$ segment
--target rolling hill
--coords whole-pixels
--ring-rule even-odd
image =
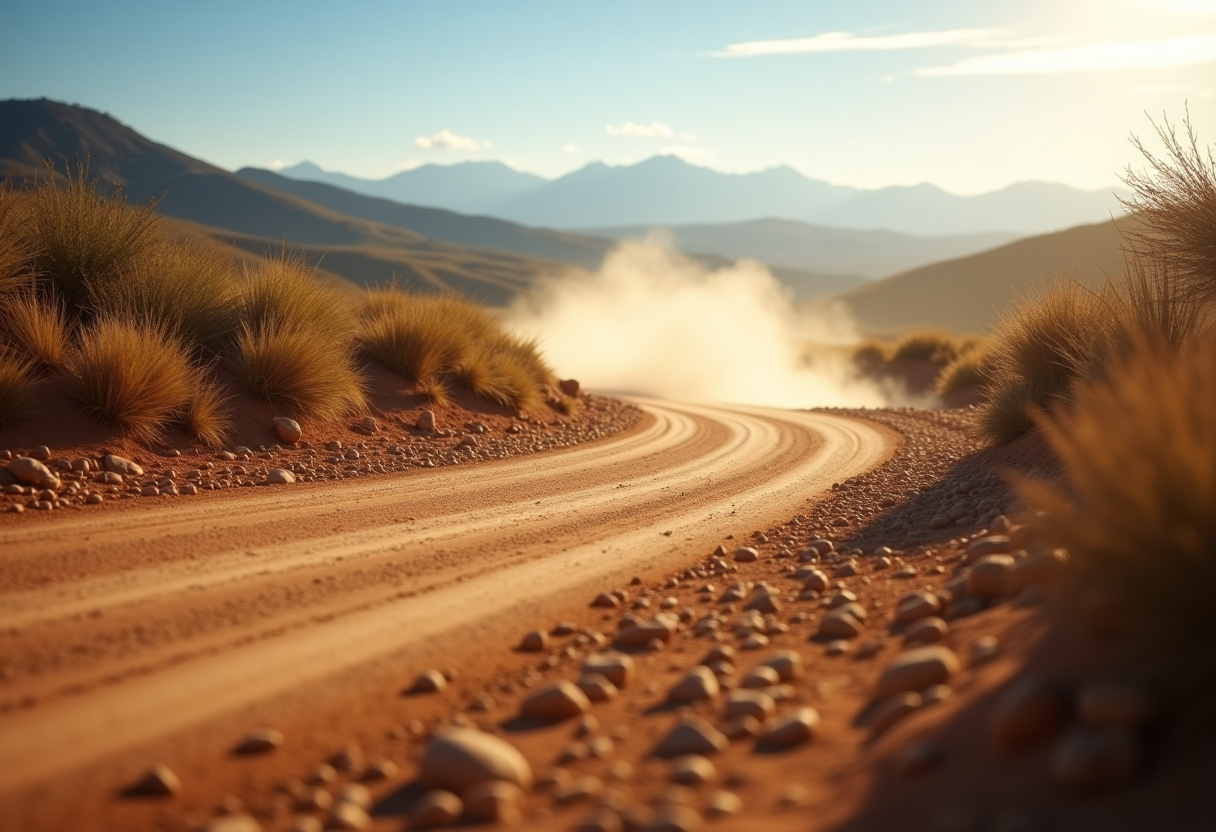
[[[861,329],[868,334],[887,336],[915,327],[938,327],[959,333],[977,333],[992,325],[1011,299],[1063,275],[1094,287],[1123,272],[1122,230],[1135,220],[1127,217],[1120,220],[1081,226],[1055,233],[1022,239],[988,251],[919,268],[859,287],[837,298],[851,310]]]
[[[462,163],[445,166],[427,165],[380,180],[368,180],[327,172],[308,162],[278,171],[288,178],[321,181],[365,194],[421,205],[492,216],[528,225],[567,229],[625,226],[730,223],[773,217],[835,228],[880,229],[918,235],[952,235],[997,232],[1015,235],[1043,233],[1101,220],[1121,211],[1116,196],[1110,191],[1082,191],[1059,184],[1024,182],[978,196],[957,196],[930,184],[863,190],[810,179],[786,165],[748,174],[728,174],[693,165],[673,156],[656,156],[633,165],[611,166],[596,161],[554,180],[541,180],[494,163]]]

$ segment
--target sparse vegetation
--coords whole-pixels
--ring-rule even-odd
[[[987,388],[993,373],[986,344],[981,341],[973,340],[964,345],[957,357],[944,367],[935,382],[935,390],[939,395],[944,396],[969,388]]]
[[[0,427],[8,427],[26,420],[32,415],[33,409],[32,387],[35,382],[35,368],[32,361],[7,348],[0,346]]]
[[[186,432],[204,444],[213,447],[221,445],[229,432],[232,423],[227,414],[228,397],[214,380],[204,377],[200,372],[197,384],[180,411],[179,421]]]
[[[14,192],[10,181],[0,182],[0,303],[3,298],[16,292],[29,289],[32,283],[32,277],[29,270],[36,248],[34,241],[25,231],[26,221],[24,200]]]
[[[1037,530],[1048,545],[1066,548],[1080,585],[1097,592],[1116,606],[1127,633],[1143,651],[1137,657],[1148,667],[1165,672],[1178,691],[1210,704],[1216,677],[1216,655],[1207,643],[1216,625],[1216,610],[1211,603],[1211,588],[1216,582],[1216,428],[1216,342],[1203,338],[1180,351],[1160,339],[1138,338],[1126,354],[1112,361],[1105,381],[1082,383],[1074,393],[1071,409],[1037,416],[1042,432],[1065,467],[1067,486],[1026,483],[1021,492],[1035,514]]]
[[[904,335],[896,342],[889,359],[893,361],[906,360],[928,361],[943,367],[947,365],[956,358],[960,351],[960,343],[953,335],[939,330],[919,330]]]
[[[30,288],[9,295],[0,302],[0,310],[4,318],[0,333],[11,348],[33,361],[38,368],[53,369],[60,365],[68,349],[69,341],[68,326],[62,306],[53,294],[41,296]]]
[[[871,368],[879,366],[888,361],[891,354],[891,348],[887,343],[876,339],[866,339],[852,348],[851,357],[854,363],[863,368]]]
[[[307,266],[302,259],[282,253],[244,268],[243,279],[235,290],[232,303],[236,325],[257,333],[273,329],[279,331],[310,331],[320,338],[337,341],[348,341],[356,329],[353,302],[349,296],[317,279],[316,270]]]

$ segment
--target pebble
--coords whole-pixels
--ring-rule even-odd
[[[706,803],[706,815],[712,818],[731,816],[739,814],[743,808],[742,800],[732,792],[719,790],[712,793]]]
[[[835,639],[825,643],[825,654],[830,657],[840,656],[848,653],[850,649],[850,642],[843,639]]]
[[[603,791],[603,783],[599,778],[589,775],[576,778],[561,786],[554,789],[553,796],[558,803],[576,803],[596,797]]]
[[[1107,679],[1087,682],[1077,694],[1077,714],[1084,723],[1096,727],[1135,727],[1149,721],[1154,714],[1153,703],[1144,689],[1135,683],[1121,680]]]
[[[256,730],[247,735],[237,747],[238,753],[247,754],[253,754],[264,753],[275,749],[282,745],[284,738],[280,731],[270,728]]]
[[[816,636],[831,639],[850,639],[858,636],[862,632],[863,626],[860,621],[853,616],[848,608],[842,607],[824,616],[820,621]]]
[[[671,688],[668,694],[668,700],[675,702],[688,702],[712,699],[719,694],[720,688],[717,678],[711,669],[702,665],[698,665],[690,670],[684,677]]]
[[[777,671],[773,668],[767,665],[763,665],[753,669],[747,673],[740,683],[741,688],[766,688],[778,684],[781,680]]]
[[[740,644],[741,649],[746,650],[753,650],[768,646],[771,640],[765,635],[760,633],[751,633]]]
[[[944,684],[937,684],[929,687],[921,691],[922,702],[922,706],[929,706],[942,703],[950,699],[953,695],[953,689]]]
[[[755,610],[766,615],[774,615],[782,612],[783,606],[778,597],[767,592],[763,592],[755,596],[746,603],[743,610]]]
[[[324,811],[330,808],[333,803],[333,799],[330,793],[323,788],[318,787],[307,789],[300,797],[296,804],[298,809],[302,811]]]
[[[271,468],[268,472],[265,480],[266,484],[290,484],[296,481],[295,475],[291,471],[281,468]]]
[[[686,716],[671,729],[656,745],[653,752],[656,756],[666,758],[676,757],[692,754],[711,754],[725,749],[729,744],[727,738],[719,731],[703,719],[695,716]]]
[[[716,771],[713,765],[706,757],[695,754],[678,757],[672,761],[670,773],[670,780],[675,783],[690,786],[698,786],[712,781],[716,775]]]
[[[299,442],[302,437],[302,433],[300,425],[293,419],[286,417],[273,417],[273,425],[281,440],[290,444],[295,444]]]
[[[395,776],[398,770],[398,766],[394,761],[387,759],[379,759],[369,765],[363,776],[367,780],[378,780],[387,779]]]
[[[452,728],[435,735],[428,744],[419,764],[419,779],[424,785],[461,792],[475,785],[492,780],[499,780],[513,783],[523,789],[531,788],[532,774],[528,763],[515,747],[498,737],[471,728]]]
[[[433,432],[436,428],[436,418],[434,412],[428,409],[425,409],[420,412],[414,426],[419,430],[425,432]]]
[[[520,645],[520,650],[528,652],[540,652],[546,650],[549,644],[549,636],[544,630],[533,630],[525,635],[522,639]]]
[[[362,769],[364,765],[364,757],[362,751],[358,745],[352,743],[347,745],[331,757],[330,762],[336,770],[349,773]]]
[[[904,692],[885,700],[875,708],[868,720],[868,726],[874,735],[881,734],[923,705],[923,699],[920,693],[914,692]]]
[[[970,564],[986,556],[1007,554],[1012,551],[1011,542],[1008,536],[996,534],[976,539],[967,546],[964,563]]]
[[[745,563],[758,561],[759,553],[757,549],[750,547],[739,547],[734,552],[733,556],[735,561]]]
[[[1004,554],[983,556],[971,564],[966,583],[967,593],[980,598],[1000,598],[1010,594],[1010,576],[1016,562],[1011,556]]]
[[[1000,641],[994,636],[989,635],[980,637],[971,645],[970,656],[972,664],[980,664],[989,660],[995,657],[999,651],[1000,647]]]
[[[876,700],[884,700],[904,691],[918,691],[935,684],[945,683],[959,671],[959,662],[955,654],[945,646],[933,645],[909,650],[898,655],[887,665],[880,677],[875,694]]]
[[[616,634],[613,640],[613,645],[619,647],[642,647],[647,645],[654,639],[666,643],[670,638],[676,626],[666,619],[657,617],[649,621],[642,621],[627,627]]]
[[[568,681],[559,681],[545,686],[527,696],[520,705],[520,715],[529,718],[556,721],[580,715],[589,710],[591,706],[589,699],[578,687]]]
[[[521,806],[523,802],[523,792],[517,785],[503,781],[488,781],[472,787],[463,793],[462,798],[466,814],[473,820],[510,825],[517,825],[521,818]]]
[[[600,673],[584,673],[575,683],[591,702],[605,701],[613,698],[619,693],[619,689],[609,680]]]
[[[934,616],[918,619],[906,628],[903,634],[905,644],[911,645],[920,644],[930,644],[940,641],[948,632],[949,626],[943,619]]]
[[[1105,728],[1081,727],[1071,731],[1060,739],[1053,752],[1051,763],[1052,775],[1057,782],[1067,787],[1077,789],[1099,788],[1120,785],[1132,779],[1139,768],[1140,754],[1136,736],[1128,729],[1119,727]]]
[[[1059,730],[1067,719],[1069,710],[1069,699],[1067,691],[1061,686],[1040,678],[1026,677],[1014,681],[1000,696],[995,703],[990,722],[990,733],[998,746],[1007,750],[1019,749]]]
[[[942,610],[942,604],[937,595],[931,592],[921,590],[908,593],[901,597],[897,607],[895,619],[898,623],[911,623],[920,619],[938,615]]]
[[[436,670],[430,669],[419,673],[410,688],[410,692],[418,693],[435,692],[441,691],[447,686],[447,681],[443,674]]]
[[[141,466],[131,460],[115,455],[105,455],[102,459],[102,464],[106,470],[125,476],[143,476],[145,472]]]
[[[804,579],[802,589],[805,591],[824,592],[830,587],[830,579],[821,571],[812,569],[808,571]]]
[[[575,828],[575,832],[624,832],[625,827],[622,819],[618,813],[607,807],[600,807],[595,810]]]
[[[802,707],[778,719],[765,729],[758,739],[758,747],[775,750],[786,749],[806,742],[812,739],[819,725],[819,715],[815,709],[808,707]]]
[[[801,655],[793,650],[783,650],[775,653],[764,661],[765,665],[774,669],[777,673],[780,681],[785,682],[795,681],[802,673],[803,663]]]
[[[341,801],[336,803],[325,825],[330,829],[349,830],[364,830],[370,827],[372,821],[365,808],[352,802]]]
[[[729,720],[740,716],[749,716],[761,722],[767,721],[775,712],[776,706],[772,697],[763,691],[756,690],[740,689],[731,692],[726,698],[723,711],[723,717]]]
[[[463,812],[463,805],[459,797],[450,791],[435,790],[427,793],[414,802],[410,809],[409,829],[427,829],[453,825]]]
[[[242,813],[225,815],[212,819],[202,827],[202,832],[261,832],[261,826],[252,816]]]
[[[41,462],[30,457],[17,457],[10,462],[7,471],[19,481],[30,484],[38,488],[51,489],[58,489],[61,485],[61,480],[54,472]]]
[[[336,795],[336,801],[340,803],[344,802],[354,804],[364,809],[370,808],[372,804],[372,796],[370,790],[364,785],[357,783],[351,783],[344,786]]]
[[[598,674],[607,679],[619,689],[625,689],[635,676],[635,663],[630,656],[615,652],[593,654],[586,657],[581,664],[581,671],[585,674]]]
[[[173,771],[164,764],[157,764],[144,775],[132,789],[135,793],[152,796],[172,796],[180,793],[182,789],[181,781]]]
[[[42,462],[46,462],[50,460],[52,455],[48,446],[44,445],[40,445],[30,452],[30,458]]]
[[[695,810],[688,806],[675,803],[668,803],[657,810],[652,821],[643,828],[643,832],[695,832],[703,827],[703,819]]]
[[[288,827],[288,832],[323,832],[324,826],[321,820],[317,818],[308,816],[299,816],[293,819],[291,826]]]

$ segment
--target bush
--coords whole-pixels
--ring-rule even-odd
[[[231,421],[227,413],[227,404],[229,399],[214,381],[204,377],[200,372],[197,382],[188,399],[182,407],[178,420],[186,432],[207,446],[217,447],[223,444],[231,428]]]
[[[975,346],[961,352],[953,361],[946,365],[936,379],[935,388],[938,395],[944,396],[954,392],[968,388],[986,388],[990,383],[992,376],[992,369],[986,346]]]
[[[1037,517],[1034,524],[1044,543],[1066,549],[1080,586],[1095,588],[1118,607],[1128,632],[1144,650],[1140,659],[1167,673],[1179,688],[1210,703],[1216,676],[1216,656],[1209,641],[1216,628],[1216,608],[1210,601],[1216,580],[1216,394],[1216,343],[1204,339],[1180,352],[1163,342],[1140,338],[1124,356],[1112,362],[1106,383],[1086,382],[1075,391],[1072,409],[1038,417],[1042,432],[1064,466],[1068,485],[1022,484],[1022,495]]]
[[[875,339],[868,339],[852,348],[851,355],[852,361],[861,367],[870,368],[876,367],[888,361],[891,354],[891,347],[885,342]]]
[[[64,362],[63,375],[69,392],[84,404],[86,412],[98,420],[117,424],[123,432],[141,441],[151,441],[178,416],[198,387],[198,371],[193,365],[187,348],[181,339],[163,328],[104,315],[81,331],[78,346],[69,352]]]
[[[61,304],[52,296],[42,299],[31,287],[0,299],[0,333],[11,348],[30,359],[40,368],[54,368],[60,365],[69,347],[68,325]]]
[[[451,373],[456,366],[467,362],[474,345],[475,335],[465,315],[452,315],[453,304],[441,298],[409,295],[382,290],[372,295],[362,311],[358,338],[360,346],[373,359],[415,385],[437,378],[440,374]]]
[[[140,208],[128,206],[117,187],[111,197],[98,192],[96,180],[89,180],[87,161],[79,164],[75,178],[68,169],[66,187],[59,187],[53,163],[47,162],[47,177],[29,195],[30,231],[37,249],[34,265],[40,278],[48,282],[74,316],[84,310],[92,294],[103,292],[113,283],[136,269],[157,242],[154,200]]]
[[[230,262],[212,247],[192,243],[173,243],[161,242],[152,247],[145,258],[123,274],[122,280],[91,287],[90,302],[99,313],[145,321],[180,335],[187,343],[219,350],[232,329],[230,300],[234,287]]]
[[[0,427],[9,427],[27,419],[32,415],[34,403],[33,396],[34,373],[35,367],[31,360],[11,350],[0,347]]]
[[[0,299],[16,292],[28,289],[32,281],[29,269],[37,247],[26,232],[26,207],[22,197],[14,192],[9,181],[0,182]]]
[[[311,418],[322,421],[336,420],[360,411],[366,407],[361,378],[355,365],[353,351],[347,340],[333,340],[321,337],[314,331],[271,323],[259,327],[243,324],[227,357],[227,364],[243,386],[254,396],[297,418]]]
[[[909,333],[899,339],[892,350],[890,360],[910,360],[929,361],[943,367],[950,363],[959,353],[959,342],[949,333],[936,330],[922,330]]]
[[[232,306],[235,317],[234,331],[242,327],[254,333],[270,330],[307,330],[327,340],[349,340],[355,329],[355,320],[350,298],[336,289],[318,281],[315,269],[307,266],[302,259],[283,253],[276,257],[266,258],[254,265],[245,267],[243,279],[234,289]]]
[[[1139,173],[1129,169],[1124,181],[1133,191],[1133,198],[1124,201],[1125,208],[1139,217],[1140,225],[1127,232],[1132,250],[1140,254],[1148,254],[1166,263],[1174,272],[1182,292],[1192,298],[1216,303],[1216,165],[1211,148],[1201,152],[1188,116],[1184,121],[1185,137],[1180,139],[1168,120],[1154,127],[1166,150],[1165,158],[1158,158],[1148,152],[1138,138],[1133,137],[1133,144],[1149,162],[1150,170]]]

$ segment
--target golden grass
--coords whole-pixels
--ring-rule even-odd
[[[3,318],[0,328],[0,334],[11,348],[31,359],[41,368],[56,368],[62,363],[69,347],[69,331],[62,305],[52,296],[43,298],[32,287],[0,299],[0,314]]]
[[[875,339],[866,339],[851,349],[851,357],[853,362],[863,367],[876,367],[888,361],[891,355],[891,346],[885,342]]]
[[[354,362],[354,352],[349,341],[323,338],[314,331],[270,323],[256,328],[248,323],[242,325],[226,357],[228,366],[249,393],[272,404],[295,418],[333,421],[362,411],[366,405],[362,379]]]
[[[445,315],[446,304],[441,305],[436,298],[403,295],[398,303],[386,304],[382,298],[376,298],[374,310],[360,315],[358,339],[361,348],[373,359],[415,385],[454,370],[473,349],[474,336],[457,320]]]
[[[223,444],[231,429],[231,422],[227,407],[229,398],[215,381],[205,377],[199,372],[194,388],[178,414],[178,421],[186,432],[205,445],[217,448]]]
[[[0,182],[0,298],[18,291],[29,288],[32,282],[32,276],[29,271],[33,257],[37,250],[35,242],[26,232],[27,220],[26,211],[27,207],[23,197],[14,191],[9,180]]]
[[[582,401],[574,397],[562,395],[556,401],[553,406],[556,411],[569,418],[573,418],[577,417],[584,407]]]
[[[1038,416],[1043,435],[1064,465],[1068,484],[1024,483],[1020,491],[1037,518],[1033,523],[1045,543],[1067,549],[1080,585],[1097,589],[1120,609],[1128,631],[1144,651],[1138,658],[1164,670],[1181,691],[1210,699],[1216,679],[1216,651],[1211,650],[1211,634],[1216,631],[1216,608],[1210,598],[1216,579],[1216,394],[1216,341],[1200,338],[1181,351],[1162,341],[1138,338],[1130,350],[1111,364],[1106,381],[1083,383],[1074,393],[1074,405],[1067,411]]]
[[[935,382],[935,390],[938,395],[946,395],[968,388],[985,388],[991,383],[992,369],[986,345],[981,342],[963,350],[957,357],[943,368]]]
[[[1161,125],[1152,124],[1165,148],[1165,156],[1159,158],[1150,153],[1138,138],[1133,137],[1133,143],[1149,163],[1149,171],[1136,172],[1129,168],[1124,180],[1133,192],[1132,198],[1123,201],[1128,210],[1138,215],[1141,225],[1132,229],[1128,236],[1133,252],[1151,255],[1167,264],[1175,273],[1181,293],[1194,298],[1216,303],[1216,164],[1211,147],[1201,151],[1188,114],[1183,123],[1185,135],[1180,138],[1174,126],[1164,119]]]
[[[891,351],[889,360],[913,360],[928,361],[944,367],[956,358],[960,351],[960,344],[954,336],[944,331],[929,329],[912,331],[904,335],[897,341]]]
[[[186,346],[180,338],[162,328],[113,317],[98,318],[80,332],[78,345],[69,352],[64,361],[62,373],[69,392],[84,405],[86,413],[100,421],[116,424],[125,433],[141,441],[151,441],[174,419],[196,390],[197,374]]]
[[[190,242],[174,243],[158,241],[141,261],[132,265],[119,281],[91,288],[90,299],[92,305],[100,314],[146,321],[181,335],[188,343],[218,350],[232,331],[231,297],[235,288],[230,261],[209,245]]]
[[[33,387],[35,380],[35,366],[32,360],[0,345],[0,427],[9,427],[27,420],[33,413],[34,404]]]
[[[419,382],[416,386],[416,391],[425,397],[430,404],[442,406],[451,403],[451,392],[447,384],[440,377],[433,376]]]
[[[233,292],[232,306],[237,324],[255,332],[272,329],[281,331],[285,329],[308,330],[323,338],[333,340],[348,340],[355,330],[355,317],[349,299],[340,291],[319,281],[315,269],[307,266],[301,258],[284,253],[244,267],[243,280],[238,283]]]
[[[48,161],[46,178],[28,194],[30,232],[38,245],[34,265],[41,280],[48,281],[73,315],[85,311],[91,292],[97,293],[135,269],[147,256],[157,240],[154,200],[141,207],[128,206],[118,188],[111,196],[99,191],[97,181],[88,179],[88,161],[79,164],[75,177],[67,170],[67,185],[61,188],[56,181],[54,164]]]

